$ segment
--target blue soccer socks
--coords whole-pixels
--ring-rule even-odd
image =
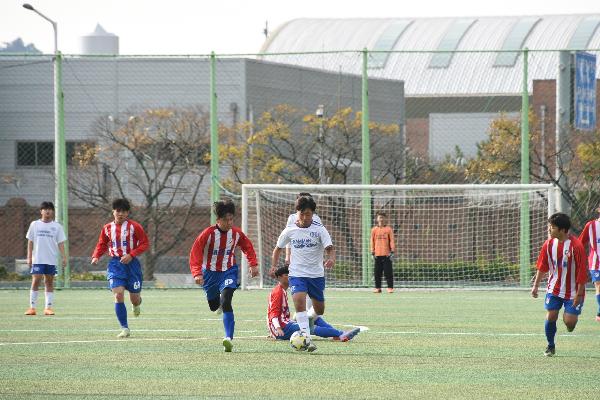
[[[223,322],[225,333],[225,337],[232,339],[233,339],[234,335],[235,320],[234,319],[234,314],[231,310],[231,312],[223,312]]]
[[[555,345],[554,340],[557,330],[557,325],[556,321],[551,322],[551,321],[546,320],[545,323],[545,332],[547,339],[549,347],[554,347]]]
[[[332,327],[329,327],[315,326],[312,333],[317,336],[322,337],[338,337],[343,334],[343,332]]]
[[[122,328],[128,328],[127,317],[127,312],[126,307],[124,303],[115,303],[115,312],[118,320]]]
[[[600,314],[600,294],[598,294],[597,296],[596,294],[596,299],[599,306],[598,311],[599,316]]]
[[[322,316],[319,315],[318,314],[314,320],[314,324],[317,326],[328,328],[333,328],[331,325],[326,322]]]

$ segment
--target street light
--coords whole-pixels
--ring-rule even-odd
[[[323,127],[324,107],[323,105],[319,105],[315,113],[316,116],[319,121],[318,133],[319,151],[319,184],[325,184],[325,176],[324,153],[324,142]]]
[[[26,9],[27,9],[34,12],[51,23],[53,27],[54,35],[54,54],[56,55],[58,51],[57,42],[57,23],[43,14],[37,10],[31,5],[25,2],[22,6]]]
[[[58,50],[57,37],[57,22],[49,18],[29,4],[25,3],[21,5],[26,9],[34,12],[52,24],[54,35],[54,56],[53,60],[54,70],[54,113],[55,137],[54,156],[55,178],[55,197],[56,219],[64,228],[68,233],[68,203],[67,199],[66,166],[66,148],[64,135],[63,112],[63,95],[61,87],[61,56]],[[68,260],[68,242],[65,242],[65,253],[67,260],[65,271],[65,287],[70,287],[70,272]]]

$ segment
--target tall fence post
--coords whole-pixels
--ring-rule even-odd
[[[68,239],[68,210],[67,177],[66,148],[64,126],[64,98],[62,88],[62,54],[57,50],[54,56],[54,91],[55,99],[54,104],[55,110],[55,146],[54,151],[55,163],[55,212],[56,221],[63,226],[67,239]],[[70,288],[70,282],[69,245],[67,240],[64,244],[65,250],[65,263],[61,273],[62,262],[59,263],[59,272],[56,286],[61,287]]]
[[[556,156],[555,176],[557,176],[559,189],[557,201],[557,210],[567,214],[571,214],[571,206],[569,200],[563,193],[568,184],[565,172],[565,166],[569,166],[570,158],[568,148],[568,132],[571,119],[571,95],[572,91],[571,78],[571,52],[566,50],[559,51],[559,63],[558,74],[556,82],[556,138],[555,142]]]
[[[210,147],[211,151],[211,160],[210,164],[211,174],[211,204],[219,200],[219,150],[218,127],[217,104],[216,81],[216,60],[215,53],[211,51],[210,62],[210,123],[211,143]],[[211,224],[216,223],[216,216],[211,211]]]
[[[371,182],[370,149],[369,114],[368,81],[368,52],[366,48],[362,51],[362,150],[362,185],[369,185]],[[372,259],[369,255],[371,215],[371,197],[370,190],[364,190],[362,194],[362,211],[361,215],[362,225],[362,284],[368,287],[372,269]]]
[[[530,179],[529,156],[529,103],[528,80],[528,48],[523,49],[523,79],[522,98],[521,121],[521,184],[529,184]],[[529,193],[526,192],[521,195],[520,218],[520,283],[521,287],[527,287],[530,282],[530,221],[529,198]]]

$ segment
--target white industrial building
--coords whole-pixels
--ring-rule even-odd
[[[291,20],[274,31],[261,49],[265,53],[294,53],[290,55],[265,56],[267,60],[343,73],[358,74],[362,69],[362,60],[359,54],[346,51],[366,49],[377,52],[368,55],[368,77],[405,81],[407,144],[419,153],[432,159],[440,159],[455,146],[459,146],[467,157],[475,155],[477,142],[485,139],[490,121],[501,111],[515,116],[520,113],[523,87],[523,49],[528,48],[528,93],[533,95],[535,81],[555,80],[558,73],[558,50],[587,50],[597,55],[600,48],[600,14],[556,15],[444,18],[380,18],[324,19],[312,18]],[[333,54],[318,53],[302,57],[295,54],[305,52],[319,52],[324,50],[340,50]]]
[[[65,118],[65,135],[68,156],[77,143],[96,141],[92,127],[99,117],[111,115],[118,116],[129,111],[163,107],[181,107],[200,106],[205,110],[209,110],[209,59],[205,57],[138,57],[118,56],[118,36],[105,32],[99,24],[94,33],[82,38],[82,50],[86,53],[79,56],[66,56],[62,63]],[[11,198],[24,198],[30,205],[54,198],[53,159],[54,124],[53,65],[51,56],[37,55],[7,55],[0,58],[0,206]],[[361,106],[361,75],[343,74],[249,58],[218,58],[216,80],[219,122],[228,125],[247,120],[257,120],[263,112],[279,104],[288,104],[307,113],[314,113],[319,104],[323,104],[329,113],[341,107],[351,107],[357,112]],[[401,124],[404,104],[403,82],[372,78],[370,85],[376,93],[371,99],[373,119],[381,122]],[[206,191],[202,189],[198,204],[207,204],[210,182],[205,178]],[[82,206],[79,202],[71,196],[69,205]]]

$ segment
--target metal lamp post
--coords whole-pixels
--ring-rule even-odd
[[[55,197],[56,219],[64,228],[68,237],[68,210],[67,187],[66,148],[64,133],[63,96],[61,87],[62,77],[62,60],[60,52],[58,51],[57,34],[57,22],[49,18],[29,4],[25,2],[22,6],[26,9],[34,12],[52,24],[54,35],[54,58],[53,62],[54,68],[54,111],[55,133],[54,159],[55,175]],[[65,252],[67,260],[64,272],[64,287],[70,287],[70,275],[68,245],[68,240],[65,244]]]

